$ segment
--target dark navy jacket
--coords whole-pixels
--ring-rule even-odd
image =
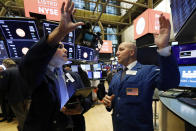
[[[120,80],[122,72],[122,70],[115,74],[110,85],[109,91],[109,95],[115,94],[114,100],[112,102],[112,106],[113,112],[112,116],[113,124],[114,131],[153,131],[152,108],[152,98],[154,91],[155,87],[161,90],[165,90],[177,87],[179,83],[179,71],[175,60],[172,55],[167,57],[159,56],[160,60],[160,68],[156,66],[152,65],[143,65],[138,63],[130,70],[137,71],[136,75],[132,74],[126,75],[121,82]],[[139,94],[137,95],[133,95],[134,93]],[[109,111],[112,109],[108,109]]]
[[[60,111],[60,103],[57,94],[58,93],[57,89],[58,83],[54,73],[49,70],[48,65],[52,57],[56,51],[58,46],[59,45],[57,45],[53,47],[46,43],[46,38],[44,38],[37,44],[31,49],[29,51],[25,57],[23,59],[19,67],[21,73],[26,81],[27,81],[29,90],[32,94],[32,101],[29,112],[26,119],[24,126],[24,131],[53,131],[60,130],[61,126],[64,129],[70,120],[70,117],[63,115]],[[84,88],[83,84],[78,74],[69,72],[75,81],[70,83],[70,81],[68,81],[67,86],[71,86],[74,87],[74,91],[77,88]],[[86,110],[90,108],[90,104],[83,104],[87,106],[83,108]],[[86,101],[87,103],[90,101]]]

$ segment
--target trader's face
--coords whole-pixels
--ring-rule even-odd
[[[118,58],[118,63],[123,65],[126,66],[127,66],[127,63],[128,65],[130,60],[134,54],[133,49],[131,49],[129,45],[127,44],[129,43],[121,43],[118,48],[118,50],[116,54],[116,55]]]
[[[67,50],[65,49],[63,44],[61,43],[59,43],[59,46],[55,53],[53,57],[54,61],[57,61],[54,63],[59,65],[60,64],[64,64],[67,60]]]

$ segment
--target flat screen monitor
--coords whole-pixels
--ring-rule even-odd
[[[3,59],[8,58],[8,55],[3,41],[1,39],[0,42],[0,59]]]
[[[55,22],[49,21],[44,21],[43,24],[43,29],[44,35],[47,35],[51,33],[59,24]],[[70,33],[66,36],[65,37],[62,41],[62,42],[71,43],[75,43],[75,31],[71,32],[68,32]]]
[[[75,59],[75,47],[73,43],[69,43],[61,42],[63,43],[65,48],[67,51],[68,59]]]
[[[87,72],[88,76],[89,79],[93,79],[93,72],[91,71],[89,71]]]
[[[31,47],[39,41],[24,41],[26,40],[21,41],[7,40],[7,45],[9,54],[11,58],[16,58],[21,57],[26,54]]]
[[[174,35],[175,35],[179,32],[186,22],[188,18],[189,18],[196,8],[196,1],[194,0],[170,0],[171,5],[170,3],[171,8],[172,16],[174,31]]]
[[[188,44],[185,44],[172,46],[172,51],[174,54],[176,58],[179,65],[185,65],[196,64],[196,43],[192,43]]]
[[[71,65],[71,68],[73,72],[78,72],[78,65]]]
[[[34,20],[28,19],[12,18],[8,19],[10,18],[0,18],[0,29],[3,35],[6,40],[19,40],[17,41],[26,40],[38,40],[40,39],[39,36],[37,28]]]
[[[101,64],[97,63],[98,64],[93,64],[93,67],[94,71],[99,70],[101,70]]]
[[[180,82],[179,87],[187,87],[196,88],[196,66],[179,66],[180,76]]]
[[[101,79],[102,77],[102,71],[93,71],[93,79]]]
[[[76,53],[76,59],[79,60],[93,61],[94,55],[94,49],[82,46],[78,45],[77,44]]]
[[[82,69],[82,70],[89,71],[91,70],[91,68],[90,64],[82,64],[80,65]]]

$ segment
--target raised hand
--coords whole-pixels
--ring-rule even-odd
[[[64,37],[65,36],[70,32],[74,30],[79,26],[84,24],[83,22],[79,22],[75,23],[72,22],[71,18],[74,12],[74,3],[70,0],[66,0],[66,2],[63,2],[61,9],[61,19],[59,23],[59,26],[49,34],[47,41],[47,43],[54,44],[55,46],[55,44],[60,42]]]
[[[61,9],[61,19],[59,25],[60,33],[61,31],[64,35],[68,35],[66,34],[74,30],[79,26],[85,24],[82,22],[73,23],[73,20],[72,22],[71,18],[74,12],[74,3],[70,1],[72,0],[66,0],[66,2],[63,2]]]
[[[154,34],[154,39],[155,43],[159,49],[161,49],[167,47],[169,45],[168,41],[169,43],[170,36],[171,26],[170,21],[163,16],[163,15],[162,13],[159,19],[160,26],[160,30],[159,34]]]

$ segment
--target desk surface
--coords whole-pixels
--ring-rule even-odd
[[[161,102],[168,108],[180,117],[186,121],[194,126],[196,126],[196,108],[194,108],[183,103],[177,100],[178,99],[164,97],[160,97]]]

